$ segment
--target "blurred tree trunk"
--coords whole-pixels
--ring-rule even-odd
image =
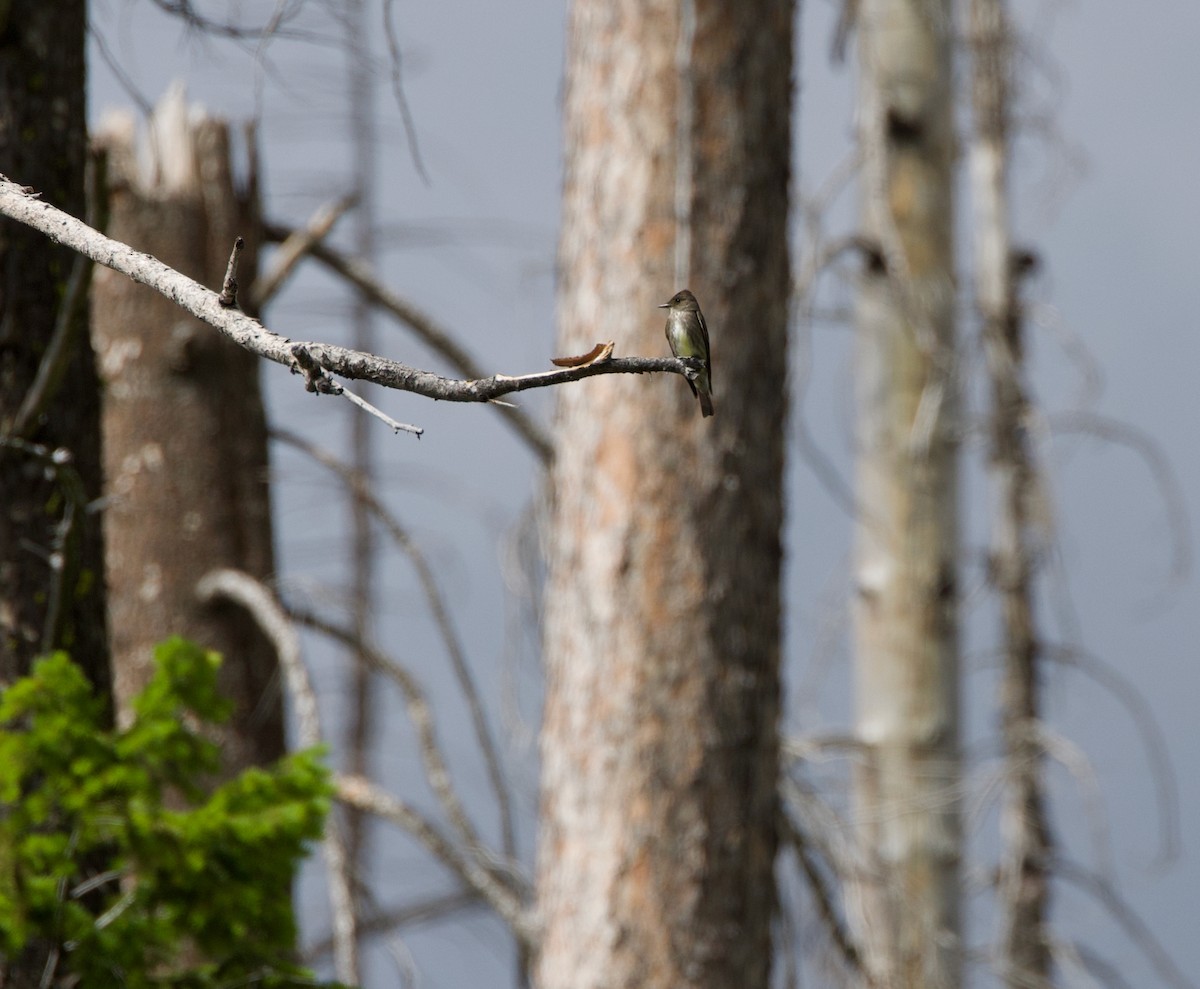
[[[1010,230],[1009,163],[1011,152],[1011,74],[1013,39],[1004,0],[972,0],[969,8],[975,134],[970,148],[975,238],[976,296],[992,393],[990,471],[995,504],[989,574],[1001,601],[1004,668],[1001,707],[1007,785],[1002,832],[1004,847],[1000,872],[1001,944],[1002,974],[1008,986],[1050,986],[1052,973],[1050,942],[1047,930],[1050,893],[1051,834],[1045,806],[1038,673],[1041,652],[1034,615],[1036,468],[1026,435],[1032,414],[1024,380],[1023,316],[1019,300],[1019,279],[1033,258],[1013,252]]]
[[[375,224],[378,213],[376,164],[379,154],[374,88],[376,71],[372,60],[371,19],[368,0],[345,0],[343,14],[347,57],[350,142],[353,148],[354,248],[357,259],[375,268],[379,262]],[[352,628],[360,642],[373,642],[378,572],[378,545],[368,504],[356,489],[349,497],[350,561],[350,601]],[[348,772],[370,776],[372,743],[376,735],[376,716],[379,705],[377,676],[371,668],[348,650],[345,667],[351,709],[344,732]],[[375,420],[348,405],[350,463],[370,490],[376,484]],[[378,348],[372,303],[356,292],[352,305],[352,347],[373,354]],[[347,857],[355,872],[365,871],[369,855],[364,814],[345,805]],[[369,386],[360,385],[362,395],[373,402]]]
[[[94,337],[104,383],[105,469],[109,499],[106,530],[116,697],[123,710],[153,674],[152,645],[177,633],[223,653],[222,688],[236,704],[235,715],[221,736],[231,770],[268,761],[283,753],[282,707],[272,650],[247,615],[230,605],[200,605],[195,594],[196,581],[211,569],[230,566],[267,580],[274,570],[268,483],[267,434],[256,358],[177,309],[171,301],[106,268],[97,274],[93,305]],[[242,196],[234,189],[227,124],[190,115],[181,89],[166,96],[154,113],[149,133],[151,166],[145,173],[137,167],[133,121],[121,118],[108,125],[99,140],[108,151],[110,176],[110,234],[219,291],[236,236],[247,238],[237,275],[244,301],[254,277],[259,224],[255,189]]]
[[[87,290],[90,268],[83,260],[28,227],[0,220],[0,481],[0,681],[26,674],[33,657],[52,648],[68,648],[100,690],[107,692],[109,679],[100,515],[89,506],[99,497],[101,485],[99,397],[94,358],[87,332]],[[87,12],[83,0],[52,3],[26,1],[0,4],[0,172],[17,182],[33,185],[50,202],[79,217],[85,213],[86,103],[84,42]]]
[[[892,989],[949,989],[961,985],[960,865],[963,853],[960,814],[957,451],[962,428],[957,391],[953,193],[955,154],[950,0],[862,0],[859,13],[861,190],[862,226],[868,257],[857,304],[858,490],[856,637],[857,728],[863,752],[856,781],[861,865],[854,891],[867,974],[874,984]]]
[[[576,0],[570,21],[565,112],[566,178],[560,260],[560,353],[583,354],[597,341],[615,339],[619,353],[666,354],[663,311],[654,308],[687,284],[698,296],[711,332],[716,417],[702,420],[695,398],[678,376],[612,377],[562,389],[558,398],[545,631],[547,686],[542,741],[542,809],[537,892],[544,934],[534,972],[541,988],[767,986],[770,968],[775,854],[783,447],[789,271],[787,237],[793,13],[791,0],[699,0],[695,3]]]

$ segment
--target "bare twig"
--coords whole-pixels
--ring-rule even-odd
[[[459,402],[489,402],[508,394],[567,383],[602,374],[685,373],[696,364],[688,359],[629,357],[578,367],[513,376],[499,374],[473,380],[452,379],[370,354],[324,343],[296,343],[264,327],[261,323],[235,310],[222,308],[213,292],[152,257],[102,235],[79,220],[38,199],[35,194],[4,177],[0,181],[0,213],[37,230],[93,260],[159,292],[202,321],[218,329],[238,345],[266,359],[298,371],[296,347],[304,348],[324,371],[346,378],[362,380],[440,400]]]
[[[310,392],[342,396],[368,413],[378,418],[396,432],[405,431],[415,434],[419,439],[424,431],[422,427],[398,422],[358,396],[351,392],[333,378],[321,365],[306,344],[296,344],[291,348],[296,368],[305,378],[306,389]]]
[[[404,423],[394,419],[354,393],[340,385],[336,385],[337,390],[332,393],[341,395],[359,408],[382,421],[392,429],[394,433],[407,432],[414,434],[419,438],[424,432],[424,428],[412,424]]]
[[[382,11],[384,34],[389,53],[391,70],[390,75],[393,93],[401,119],[414,167],[424,184],[428,186],[430,182],[419,147],[415,124],[402,82],[402,57],[393,22],[393,0],[385,0]]]
[[[301,4],[278,4],[277,12],[263,25],[242,26],[231,20],[224,21],[211,18],[198,11],[192,0],[150,0],[153,4],[165,12],[179,18],[189,30],[201,32],[210,36],[237,42],[257,41],[260,46],[267,40],[274,37],[305,41],[316,44],[328,43],[326,37],[318,32],[283,27],[285,22],[295,16]]]
[[[301,746],[310,749],[321,744],[322,738],[316,695],[300,655],[299,637],[284,610],[271,591],[258,581],[244,573],[231,570],[216,570],[207,574],[198,582],[197,593],[202,600],[227,599],[246,609],[272,643],[283,671],[296,714]],[[334,820],[331,816],[326,822],[323,849],[327,868],[335,946],[334,950],[337,979],[348,984],[358,984],[360,980],[357,946],[357,926],[345,847]]]
[[[237,294],[238,290],[237,275],[237,269],[240,256],[245,246],[245,241],[239,235],[236,239],[230,255],[220,294],[218,296],[218,303],[225,308],[231,308],[237,306]]]
[[[1082,749],[1073,742],[1050,729],[1043,721],[1026,725],[1026,729],[1046,755],[1058,762],[1075,778],[1079,785],[1081,798],[1087,811],[1099,871],[1105,875],[1113,875],[1113,863],[1110,832],[1104,808],[1103,792],[1094,768]]]
[[[523,907],[520,897],[494,873],[466,855],[429,820],[405,802],[387,793],[365,778],[353,776],[338,775],[335,779],[338,797],[342,801],[390,822],[418,840],[441,862],[451,869],[466,886],[476,892],[510,928],[518,942],[527,948],[531,946],[534,934],[534,924]]]

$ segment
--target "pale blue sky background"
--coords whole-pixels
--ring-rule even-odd
[[[1020,73],[1025,137],[1019,152],[1018,236],[1043,255],[1043,273],[1032,282],[1031,353],[1038,396],[1049,415],[1080,409],[1086,383],[1063,341],[1087,348],[1102,386],[1087,409],[1128,422],[1156,440],[1178,479],[1193,524],[1200,520],[1200,461],[1197,457],[1200,283],[1200,131],[1194,106],[1200,91],[1200,4],[1167,0],[1140,9],[1113,3],[1022,2],[1018,14],[1033,39]],[[381,262],[389,285],[457,330],[485,367],[514,373],[544,367],[553,339],[553,272],[560,185],[560,99],[565,3],[397,2],[408,96],[431,181],[426,187],[413,171],[387,85],[379,88]],[[1125,708],[1077,671],[1050,669],[1047,693],[1052,725],[1087,756],[1102,790],[1117,881],[1186,973],[1199,982],[1200,788],[1196,771],[1199,619],[1195,575],[1174,586],[1167,581],[1172,533],[1151,474],[1129,450],[1078,438],[1044,443],[1057,509],[1055,532],[1061,573],[1041,610],[1048,639],[1084,647],[1136,685],[1164,734],[1179,788],[1180,846],[1173,862],[1153,870],[1159,832],[1146,754]],[[396,393],[378,399],[385,411],[428,430],[420,442],[379,429],[377,440],[388,499],[431,557],[456,610],[459,626],[502,728],[525,809],[533,809],[537,782],[530,749],[537,710],[537,662],[524,612],[514,603],[512,553],[519,523],[538,494],[538,467],[496,416],[479,407],[438,404]],[[339,50],[278,41],[268,49],[269,71],[256,73],[253,54],[185,34],[146,0],[95,0],[92,22],[143,94],[153,101],[173,78],[185,78],[192,98],[236,120],[261,110],[268,214],[295,223],[345,188],[349,165],[345,60]],[[847,719],[845,613],[850,523],[802,459],[798,437],[791,446],[787,592],[790,727],[819,732],[840,731]],[[289,593],[332,603],[344,578],[345,524],[334,483],[282,450],[276,456],[281,566]],[[853,71],[827,62],[834,8],[825,0],[805,4],[798,83],[798,192],[811,193],[849,152]],[[393,561],[382,575],[379,636],[430,681],[464,787],[479,794],[483,778],[408,565]],[[843,475],[849,476],[849,331],[823,322],[797,331],[792,377],[807,384],[796,414]],[[478,914],[405,933],[404,943],[425,987],[508,984],[512,955],[499,925]],[[988,651],[995,617],[982,601],[979,559],[986,522],[977,443],[964,493],[973,555],[968,567],[969,749],[980,765],[975,791],[983,792],[995,740]],[[344,341],[348,295],[311,268],[268,313],[270,325],[290,336]],[[1155,985],[1154,974],[1101,909],[1068,888],[1055,901],[1055,921],[1120,967],[1131,986]],[[348,409],[309,395],[281,368],[269,367],[264,374],[276,420],[343,449]],[[376,892],[386,904],[408,903],[447,884],[409,843],[380,844]],[[1079,784],[1056,769],[1053,823],[1074,857],[1095,864]],[[383,765],[390,784],[405,787],[416,773],[409,736],[387,690]],[[129,102],[102,61],[92,54],[92,113]],[[418,365],[439,366],[401,331],[380,321],[381,352]],[[325,651],[313,650],[328,714],[336,719],[342,682]],[[370,958],[369,985],[398,985],[393,959],[377,951]],[[830,220],[834,234],[850,229],[853,201],[845,197]],[[818,298],[825,307],[846,300],[846,288],[830,280]],[[303,889],[320,933],[319,888],[309,879]],[[530,395],[521,404],[545,419],[549,395]],[[330,31],[332,22],[312,0],[313,26]],[[274,4],[245,1],[247,20]],[[522,844],[532,849],[531,817],[525,816]],[[490,832],[487,802],[480,798],[477,814]],[[995,832],[985,810],[980,834]],[[990,932],[978,913],[975,934]]]

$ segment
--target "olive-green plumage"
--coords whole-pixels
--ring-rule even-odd
[[[689,290],[684,289],[672,297],[669,302],[660,306],[669,310],[666,326],[666,336],[673,354],[677,357],[699,358],[703,361],[704,367],[694,380],[687,378],[688,384],[699,399],[703,417],[714,415],[712,399],[710,347],[706,322],[695,297]]]

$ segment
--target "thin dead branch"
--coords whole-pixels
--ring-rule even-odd
[[[473,380],[452,379],[384,358],[334,345],[315,342],[295,342],[264,327],[260,322],[218,303],[217,294],[159,261],[105,236],[79,220],[38,199],[36,193],[3,177],[0,181],[0,213],[38,230],[54,240],[166,296],[192,315],[217,329],[244,349],[296,371],[301,371],[298,354],[306,354],[311,367],[319,369],[322,380],[332,373],[344,378],[361,380],[439,400],[458,402],[491,402],[508,394],[567,383],[603,374],[638,374],[668,372],[686,376],[695,363],[681,358],[625,357],[579,367],[513,376],[499,374]]]
[[[500,815],[502,848],[508,857],[516,858],[515,829],[511,795],[505,779],[497,744],[488,721],[485,709],[447,604],[431,567],[415,541],[394,515],[376,497],[366,477],[346,465],[332,454],[303,437],[285,430],[275,430],[273,437],[299,449],[318,463],[335,473],[372,515],[384,526],[395,543],[409,558],[414,568],[428,607],[447,651],[451,667],[468,708],[473,728]]]
[[[485,867],[472,856],[463,854],[463,850],[422,814],[405,802],[385,792],[371,781],[361,777],[338,775],[335,779],[338,798],[342,801],[391,823],[415,838],[439,861],[451,869],[466,886],[476,892],[508,926],[519,943],[527,949],[533,944],[534,925],[522,903],[521,897],[493,871]]]
[[[1026,726],[1041,750],[1065,768],[1079,784],[1080,796],[1086,810],[1099,872],[1110,877],[1113,873],[1113,858],[1109,823],[1105,811],[1103,793],[1095,770],[1084,751],[1072,741],[1053,731],[1043,721]]]
[[[288,612],[296,623],[314,630],[354,650],[359,659],[369,667],[389,677],[401,689],[409,717],[417,733],[419,752],[428,782],[459,840],[469,855],[475,856],[481,868],[491,869],[496,858],[484,849],[484,845],[455,789],[447,763],[437,738],[432,711],[423,690],[413,675],[399,663],[362,641],[349,630],[335,625],[308,611],[296,608]],[[515,880],[518,868],[510,862],[495,870],[501,881],[512,886],[513,893],[519,893],[524,884]]]
[[[402,82],[402,57],[399,43],[393,22],[394,0],[384,0],[382,13],[383,17],[383,31],[390,57],[390,78],[393,96],[399,111],[409,150],[415,170],[426,186],[430,186],[430,180],[421,154],[414,120]]]

